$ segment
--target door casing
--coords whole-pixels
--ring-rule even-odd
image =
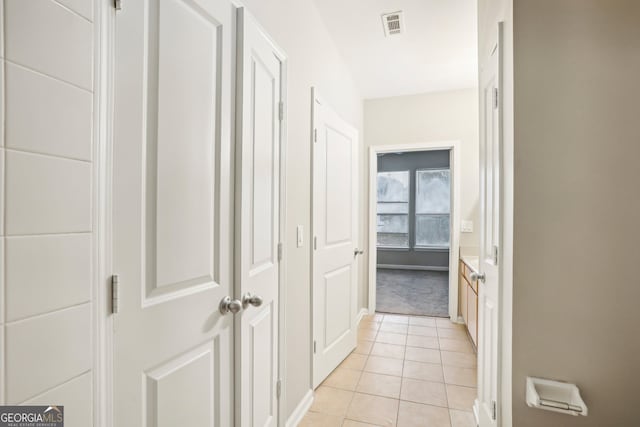
[[[112,0],[95,0],[94,43],[94,80],[95,84],[94,105],[94,136],[95,140],[94,163],[94,172],[95,191],[93,197],[95,239],[92,243],[93,257],[95,267],[92,290],[94,303],[93,316],[95,336],[94,343],[94,352],[93,397],[94,409],[93,413],[94,425],[109,427],[113,427],[113,319],[110,312],[110,296],[108,285],[112,271],[112,259],[111,255],[112,237],[111,199],[112,195],[111,181],[112,177],[112,134],[114,121],[113,110],[114,65],[115,61],[115,16]]]
[[[371,146],[369,152],[369,192],[368,217],[369,221],[368,236],[368,307],[369,313],[374,313],[376,306],[376,277],[377,255],[376,237],[377,231],[377,155],[383,153],[410,152],[421,151],[450,150],[450,168],[452,172],[451,239],[449,253],[449,314],[453,322],[462,322],[458,317],[458,262],[460,231],[460,192],[461,168],[460,151],[461,145],[459,141],[443,141],[441,142],[426,142],[422,143],[376,146]]]

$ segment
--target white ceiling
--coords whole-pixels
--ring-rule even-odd
[[[476,0],[315,0],[318,9],[341,54],[351,69],[362,96],[367,99],[473,87],[477,86],[476,21]],[[403,34],[385,37],[380,14],[403,10],[404,27]]]

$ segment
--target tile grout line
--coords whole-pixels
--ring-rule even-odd
[[[29,149],[12,147],[7,147],[6,142],[4,147],[5,151],[11,153],[24,154],[31,155],[60,160],[71,161],[79,162],[87,164],[94,164],[92,160],[83,159],[75,157],[72,157],[56,154],[47,153]]]
[[[6,327],[32,320],[37,319],[54,314],[73,310],[88,304],[91,303],[91,300],[87,300],[82,302],[60,308],[53,309],[53,310],[42,313],[33,314],[6,322],[4,325]]]
[[[41,71],[28,65],[21,63],[11,59],[7,58],[6,53],[4,58],[5,64],[9,64],[25,69],[41,76],[43,76],[68,85],[75,88],[83,91],[92,95],[94,95],[94,89],[89,89],[65,79],[48,74],[47,72]],[[5,69],[6,72],[6,66]]]
[[[390,399],[394,400],[398,402],[398,408],[396,412],[396,425],[399,420],[400,412],[400,406],[403,401],[402,396],[402,389],[405,379],[404,375],[407,361],[407,351],[408,347],[412,347],[424,350],[438,350],[440,369],[442,376],[442,384],[444,391],[446,405],[443,406],[411,400],[405,400],[418,405],[437,407],[447,410],[450,425],[453,425],[452,410],[446,380],[444,376],[444,369],[443,352],[447,352],[463,354],[471,354],[477,357],[474,353],[459,351],[443,350],[440,345],[441,331],[449,328],[441,328],[436,323],[435,331],[438,348],[434,349],[423,347],[409,346],[408,341],[409,333],[408,329],[411,325],[407,322],[407,329],[404,333],[384,331],[381,329],[384,323],[384,315],[379,322],[372,322],[378,325],[374,327],[375,333],[362,339],[358,339],[359,342],[366,341],[371,343],[371,347],[366,354],[358,353],[353,353],[364,357],[364,363],[358,374],[356,384],[350,401],[347,407],[347,413],[343,416],[341,422],[344,423],[349,420],[358,422],[362,422],[347,415],[355,398],[356,393],[369,396]],[[390,377],[396,377],[396,375],[384,373],[379,373],[366,371],[366,366],[373,356],[390,360],[402,360],[402,368],[399,375],[400,383],[400,394],[398,398],[394,398],[378,394],[372,392],[360,391],[358,389],[365,373]],[[403,358],[401,359],[377,355],[373,354],[373,349],[376,344],[399,346],[403,347]],[[378,341],[381,333],[390,333],[404,336],[404,345],[389,343]],[[473,387],[458,385],[454,386],[473,389],[477,390],[477,387]],[[418,363],[428,364],[432,365],[435,364],[423,361],[415,361]],[[330,388],[340,390],[351,391],[331,386],[326,386]],[[435,381],[416,379],[417,381],[438,382],[440,381]],[[465,367],[452,365],[459,369],[465,369]],[[463,341],[453,337],[452,340]],[[366,328],[370,330],[373,328]]]
[[[3,235],[7,239],[18,239],[22,238],[43,237],[63,237],[83,235],[88,235],[92,234],[92,231],[65,231],[63,232],[49,232],[43,233],[23,234],[19,234]]]
[[[41,396],[67,384],[79,378],[88,373],[92,372],[93,368],[90,368],[65,380],[60,383],[54,385],[42,391],[37,394],[31,396],[17,404],[19,405],[23,405],[28,401],[36,399]]]
[[[348,415],[356,395],[358,386],[360,382],[365,371],[364,370],[369,359],[372,347],[366,355],[365,360],[359,375],[356,384],[356,388],[353,392],[351,399],[347,407],[346,413],[344,415],[341,425],[344,425],[345,420],[347,420]],[[379,328],[379,325],[375,333],[372,346],[375,344]]]
[[[453,420],[451,418],[450,404],[447,385],[444,370],[444,362],[442,358],[442,351],[441,349],[439,350],[441,362],[441,369],[443,377],[444,386],[445,392],[445,396],[447,403],[447,408],[451,426],[453,424]]]
[[[64,4],[63,4],[58,0],[51,0],[59,6],[66,10],[70,13],[84,20],[93,25],[94,24],[93,20],[83,15],[79,12],[76,11],[70,7]]]
[[[400,407],[402,403],[402,392],[404,385],[405,379],[404,374],[406,359],[406,346],[407,348],[406,344],[404,348],[404,353],[400,378],[400,389],[398,401],[398,407],[396,415],[396,423],[395,423],[397,426],[400,416]],[[407,329],[407,333],[405,337],[405,344],[408,336],[408,326]]]

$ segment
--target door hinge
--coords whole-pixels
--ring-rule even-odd
[[[114,7],[116,11],[118,11],[122,10],[122,0],[114,0]]]
[[[499,92],[498,88],[493,87],[493,105],[494,109],[498,109],[499,105]]]
[[[313,243],[314,250],[318,249],[317,248],[317,238],[318,237],[314,236]]]
[[[314,142],[317,142],[317,129],[314,129],[314,137],[313,135]]]
[[[111,313],[114,314],[118,313],[119,309],[119,275],[112,275],[111,278]]]
[[[492,420],[497,420],[497,403],[494,399],[494,401],[492,401]]]
[[[282,243],[278,243],[277,250],[278,261],[281,261],[283,257],[283,245]]]
[[[283,380],[279,379],[277,380],[276,389],[276,397],[279,398],[281,397],[282,381]]]
[[[284,104],[281,100],[279,103],[279,119],[281,122],[284,118]]]
[[[313,344],[313,352],[315,355],[317,348],[316,342],[314,339]]]
[[[498,265],[498,261],[499,251],[498,246],[494,245],[493,248],[493,255],[492,253],[494,265]]]

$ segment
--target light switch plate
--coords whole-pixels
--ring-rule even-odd
[[[302,225],[298,225],[296,229],[297,233],[297,247],[299,248],[303,246],[303,227]]]
[[[473,221],[469,220],[462,220],[461,223],[461,232],[464,233],[472,233],[473,231]]]

